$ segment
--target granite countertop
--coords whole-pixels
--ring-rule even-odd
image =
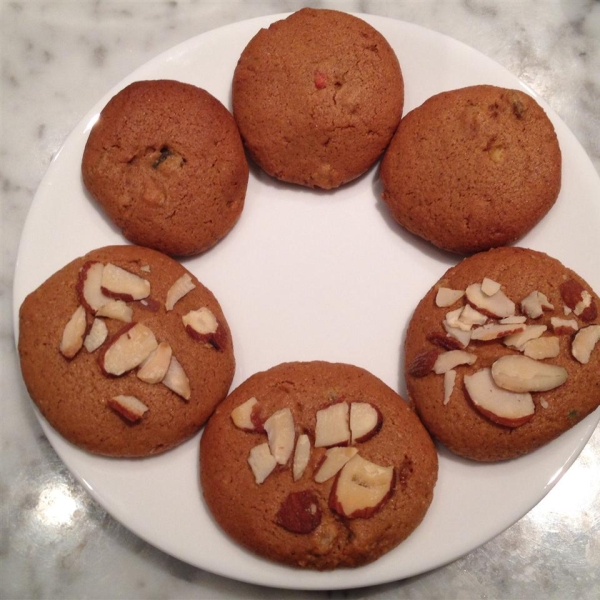
[[[0,5],[0,42],[2,65],[0,128],[1,228],[1,277],[2,327],[0,341],[4,408],[0,425],[0,598],[297,598],[301,597],[446,598],[600,598],[600,428],[596,431],[572,467],[540,503],[504,533],[451,564],[407,580],[352,591],[322,592],[296,592],[263,588],[222,578],[181,562],[139,539],[104,511],[75,480],[49,444],[35,416],[21,378],[14,343],[11,290],[21,232],[38,184],[67,135],[94,103],[135,68],[178,43],[203,32],[247,18],[295,10],[310,3],[297,1],[187,0],[80,0],[3,1]],[[569,126],[600,172],[600,2],[591,0],[400,0],[396,1],[354,0],[333,2],[314,2],[313,6],[379,15],[408,21],[448,35],[475,48],[507,68],[547,102]]]

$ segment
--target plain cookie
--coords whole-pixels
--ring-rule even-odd
[[[246,146],[252,157],[265,172],[281,180],[305,186],[331,189],[358,177],[376,162],[387,146],[401,118],[404,98],[404,86],[400,66],[394,51],[381,34],[363,20],[348,14],[331,10],[305,8],[259,32],[249,43],[242,53],[234,73],[232,93],[233,112]]]
[[[552,123],[534,99],[520,91],[485,85],[480,85],[441,93],[432,97],[404,117],[381,163],[380,175],[383,186],[383,198],[393,216],[400,225],[442,249],[463,254],[468,254],[510,244],[525,235],[554,205],[561,187],[561,153]]]
[[[231,230],[242,213],[249,174],[247,161],[237,127],[230,113],[219,101],[206,91],[189,84],[171,80],[151,80],[132,83],[113,97],[102,111],[88,138],[82,160],[83,181],[89,192],[127,239],[136,244],[153,248],[173,256],[198,254],[213,246]]]

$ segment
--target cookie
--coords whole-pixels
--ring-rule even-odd
[[[407,114],[403,119],[382,161],[380,172],[384,200],[396,221],[406,229],[444,250],[464,254],[469,254],[513,243],[531,230],[554,205],[561,187],[561,153],[553,125],[535,100],[523,92],[486,85],[478,85],[437,94]]]
[[[88,138],[83,155],[82,166],[83,181],[88,191],[127,239],[136,244],[153,248],[173,256],[194,255],[205,251],[225,236],[236,223],[243,209],[249,174],[247,161],[237,127],[230,112],[207,91],[186,83],[167,80],[134,82],[113,97],[102,111]]]
[[[333,189],[358,177],[372,166],[385,150],[401,118],[404,98],[404,85],[399,62],[392,48],[381,34],[363,20],[348,14],[332,10],[305,8],[257,33],[244,49],[234,72],[232,94],[234,115],[247,148],[258,165],[270,175],[284,181],[314,188]]]
[[[455,454],[481,461],[496,461],[514,458],[529,453],[556,438],[600,406],[600,319],[598,315],[599,298],[582,278],[555,259],[543,253],[523,248],[509,247],[495,249],[468,257],[451,269],[435,284],[418,305],[408,327],[405,345],[405,371],[409,397],[429,432]]]
[[[231,333],[224,315],[214,295],[180,264],[157,251],[134,246],[112,246],[95,250],[69,263],[26,297],[20,308],[18,349],[24,381],[31,397],[47,421],[66,439],[89,452],[116,457],[142,457],[166,451],[197,433],[218,404],[228,393],[235,367]]]
[[[205,428],[201,439],[200,462],[201,483],[206,504],[223,530],[244,547],[272,560],[297,567],[322,570],[363,565],[376,559],[404,540],[421,522],[432,500],[438,467],[436,450],[431,439],[415,415],[398,395],[373,375],[355,366],[322,362],[285,363],[252,376],[237,388],[217,409]]]

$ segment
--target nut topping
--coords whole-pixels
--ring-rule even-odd
[[[62,337],[59,348],[62,355],[69,360],[75,357],[83,345],[85,335],[87,327],[86,313],[84,307],[80,305],[75,311],[67,323],[63,331]]]
[[[490,369],[486,368],[464,377],[465,386],[468,396],[477,410],[484,416],[495,423],[513,428],[523,425],[535,415],[535,406],[529,392],[517,393],[498,387],[493,378]]]
[[[142,419],[149,409],[144,403],[140,401],[137,397],[129,395],[118,395],[108,400],[107,405],[126,419],[131,422],[136,422]]]
[[[293,533],[306,534],[310,533],[316,529],[321,521],[322,515],[317,495],[308,490],[290,493],[282,504],[276,516],[276,524]]]
[[[184,273],[179,279],[178,278],[169,289],[167,293],[165,306],[167,311],[171,311],[177,302],[196,287],[192,280],[191,276],[187,273]]]
[[[347,462],[339,473],[331,490],[329,502],[330,508],[339,514],[347,518],[368,518],[380,510],[392,494],[395,486],[395,472],[393,466],[383,467],[367,460],[356,454],[351,460]]]
[[[118,299],[129,302],[146,298],[150,295],[150,285],[149,281],[111,263],[107,263],[102,271],[101,288],[102,293],[112,298]]]
[[[161,382],[164,385],[183,399],[187,401],[191,398],[191,389],[189,380],[181,364],[174,355],[172,355],[167,372]]]
[[[122,328],[112,339],[101,357],[100,364],[103,371],[106,375],[119,376],[139,366],[158,345],[153,333],[146,325],[139,323],[132,323]]]
[[[85,338],[83,344],[87,351],[91,353],[98,349],[105,341],[108,335],[108,329],[103,319],[95,318],[88,334]]]
[[[591,325],[581,329],[575,336],[572,345],[572,354],[580,363],[585,364],[589,362],[592,352],[600,339],[600,325]]]
[[[295,438],[295,432],[293,416],[291,410],[286,407],[275,412],[264,422],[264,429],[267,434],[270,451],[278,464],[286,464],[292,453],[294,448]]]
[[[272,472],[277,464],[277,460],[273,457],[269,448],[269,444],[266,442],[252,448],[248,458],[248,462],[254,475],[256,484],[262,484],[265,480]]]
[[[503,389],[515,392],[535,392],[551,390],[563,384],[567,378],[567,371],[562,367],[537,361],[523,355],[508,355],[498,359],[492,364],[491,373],[495,383]]]
[[[172,354],[171,346],[166,342],[161,342],[141,364],[140,368],[137,373],[137,377],[144,382],[151,384],[155,384],[161,382],[165,377],[170,365]]]
[[[347,402],[338,402],[318,411],[316,415],[315,440],[315,447],[329,447],[339,445],[345,445],[349,443],[351,435],[349,425],[349,407]]]
[[[470,284],[466,289],[466,298],[469,303],[480,312],[490,317],[501,319],[515,314],[515,304],[500,290],[490,296],[486,295],[482,290],[481,283]]]

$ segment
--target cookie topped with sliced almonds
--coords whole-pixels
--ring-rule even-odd
[[[415,414],[398,394],[369,372],[355,366],[315,361],[282,364],[252,376],[239,386],[217,409],[204,430],[201,441],[200,468],[202,489],[208,507],[224,531],[243,546],[271,560],[298,567],[322,570],[363,565],[373,561],[399,544],[419,525],[431,503],[438,470],[437,454],[433,442]]]
[[[410,322],[405,343],[405,370],[408,394],[423,422],[433,436],[458,455],[481,461],[495,461],[514,458],[532,451],[554,439],[600,406],[600,300],[589,284],[577,274],[547,254],[523,248],[507,247],[473,255],[447,271],[420,302]]]
[[[227,396],[235,368],[231,332],[220,306],[213,294],[179,263],[160,252],[136,246],[111,246],[95,250],[73,261],[53,275],[25,299],[20,309],[19,332],[19,353],[24,381],[33,400],[49,423],[70,442],[90,452],[114,457],[142,457],[166,451],[197,433],[215,408]]]

